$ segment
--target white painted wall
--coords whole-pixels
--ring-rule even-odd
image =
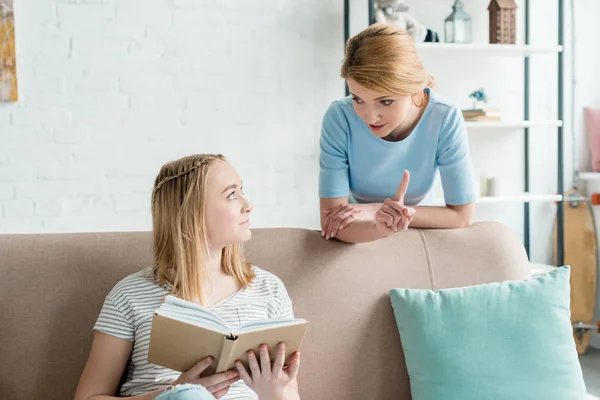
[[[318,137],[321,116],[331,100],[343,94],[343,83],[337,71],[342,57],[342,8],[333,2],[260,0],[253,1],[125,0],[35,0],[16,4],[17,59],[20,89],[19,103],[0,105],[0,233],[75,231],[140,230],[150,229],[149,200],[153,179],[161,165],[170,159],[197,152],[223,152],[239,170],[255,203],[254,226],[315,226],[318,221],[317,211]]]
[[[0,105],[0,233],[130,230],[150,229],[149,196],[153,179],[160,166],[169,159],[196,152],[222,152],[228,156],[240,172],[255,206],[254,227],[281,226],[317,227],[318,136],[321,118],[329,102],[343,95],[343,83],[339,75],[343,46],[343,2],[271,0],[220,1],[160,0],[150,3],[139,0],[35,0],[15,4],[20,98],[18,103]],[[494,105],[501,106],[506,117],[519,118],[522,112],[523,61],[519,59],[438,56],[424,55],[424,63],[437,80],[439,93],[463,107],[469,106],[468,92],[484,86]],[[476,172],[497,175],[502,194],[522,191],[523,132],[480,132],[469,133]],[[598,101],[600,55],[594,50],[592,29],[599,5],[596,0],[577,0],[577,73],[580,81],[576,106],[576,134],[582,138],[581,106]],[[556,190],[556,130],[552,128],[532,128],[532,191],[551,193]],[[532,117],[547,119],[556,117],[556,55],[540,55],[532,58]],[[532,205],[532,259],[541,262],[551,261],[551,231],[555,207],[552,203]],[[532,0],[531,43],[554,45],[557,40],[556,0]],[[451,0],[408,1],[412,15],[442,34],[444,18],[450,13]],[[499,219],[521,234],[522,204],[479,206],[477,219]],[[466,0],[466,9],[474,18],[474,42],[487,43],[487,2]],[[352,34],[366,27],[366,2],[352,0]],[[566,181],[571,182],[569,121],[565,130]],[[585,142],[578,141],[579,165],[587,167]],[[569,93],[570,66],[567,61],[565,94]],[[565,104],[568,118],[570,97]]]

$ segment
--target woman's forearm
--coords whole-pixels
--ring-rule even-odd
[[[471,225],[472,211],[471,207],[460,206],[456,207],[450,206],[415,206],[415,214],[409,227],[418,228],[445,229],[463,228]]]
[[[374,241],[382,238],[381,234],[377,231],[374,218],[374,213],[370,212],[361,212],[356,217],[354,221],[344,228],[338,231],[335,238],[341,241],[349,243],[362,243]]]
[[[414,228],[445,229],[449,229],[462,228],[470,226],[474,207],[470,204],[458,206],[446,206],[442,207],[432,206],[414,206],[415,214],[409,227]],[[376,229],[375,220],[375,214],[383,204],[381,203],[368,203],[364,204],[353,204],[351,205],[361,211],[355,216],[355,220],[336,234],[335,238],[341,241],[349,243],[361,243],[374,241],[385,237]]]

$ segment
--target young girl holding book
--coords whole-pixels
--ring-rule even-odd
[[[285,345],[280,343],[276,359],[272,364],[265,346],[261,347],[259,356],[249,352],[249,371],[239,362],[236,369],[205,377],[199,376],[215,361],[208,357],[183,374],[147,362],[152,318],[154,312],[168,294],[209,307],[229,325],[234,327],[250,320],[293,318],[292,303],[283,284],[276,276],[246,262],[243,257],[242,244],[250,239],[249,217],[252,207],[242,190],[242,183],[236,171],[221,155],[200,154],[182,158],[164,165],[156,178],[152,195],[154,258],[155,264],[121,280],[108,295],[96,323],[92,347],[75,395],[75,400],[113,400],[127,366],[127,377],[120,390],[120,396],[139,400],[238,399],[284,400],[299,399],[296,377],[301,357],[296,352],[287,367],[283,368]]]

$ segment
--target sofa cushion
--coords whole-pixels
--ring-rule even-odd
[[[391,299],[409,374],[413,400],[436,399],[556,399],[564,400],[585,398],[585,388],[572,334],[569,305],[570,300],[569,267],[561,267],[547,274],[523,281],[510,281],[439,290],[409,289],[394,289],[390,291]]]

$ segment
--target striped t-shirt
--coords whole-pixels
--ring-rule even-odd
[[[96,323],[94,329],[125,340],[133,341],[131,361],[126,380],[121,389],[121,396],[134,396],[162,388],[178,378],[179,372],[158,366],[147,362],[153,312],[158,309],[164,298],[171,291],[169,286],[160,286],[153,276],[151,266],[122,279],[108,294]],[[247,321],[266,319],[293,319],[292,304],[284,285],[276,276],[257,267],[253,267],[256,277],[250,285],[227,298],[210,306],[232,329]],[[257,395],[240,380],[231,386],[224,400],[258,399]]]

